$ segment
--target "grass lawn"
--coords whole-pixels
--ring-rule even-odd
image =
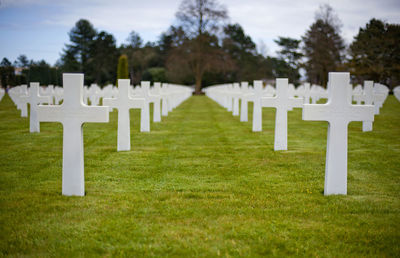
[[[65,197],[61,195],[62,137],[62,125],[55,123],[41,123],[41,133],[29,133],[29,120],[21,117],[9,97],[5,96],[0,103],[0,230],[1,234],[0,251],[1,256],[164,256],[250,256],[318,256],[322,257],[363,256],[400,256],[400,103],[393,96],[389,96],[374,123],[372,132],[362,132],[360,121],[349,124],[348,196],[323,196],[327,123],[302,121],[300,108],[289,113],[288,151],[273,152],[274,122],[274,109],[263,108],[263,132],[251,133],[251,122],[243,123],[205,96],[191,97],[159,123],[151,123],[151,133],[139,133],[139,110],[131,111],[131,132],[132,152],[117,152],[117,110],[110,114],[110,124],[86,124],[84,128],[86,197]],[[249,108],[249,122],[253,111]]]

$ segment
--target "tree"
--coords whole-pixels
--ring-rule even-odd
[[[211,34],[219,30],[222,22],[228,17],[226,8],[223,6],[218,4],[216,0],[183,0],[176,15],[177,19],[181,22],[184,30],[190,38],[196,38],[202,34],[207,33]]]
[[[284,61],[287,65],[285,67],[286,72],[286,76],[290,82],[297,83],[300,78],[300,72],[299,74],[300,65],[300,60],[304,55],[299,51],[299,47],[301,40],[294,39],[289,37],[280,37],[276,40],[273,41],[278,44],[281,50],[277,52],[280,59]]]
[[[115,82],[116,76],[115,67],[117,66],[118,58],[119,53],[116,47],[116,42],[114,36],[102,30],[99,34],[97,34],[92,44],[90,53],[90,57],[88,61],[89,68],[94,69],[90,71],[90,73],[97,84],[104,84],[108,83]]]
[[[15,84],[15,80],[14,67],[13,67],[11,62],[6,58],[3,58],[0,64],[0,80],[1,86],[5,88],[5,87],[10,86]]]
[[[341,31],[342,23],[333,8],[328,4],[323,4],[319,6],[319,10],[315,13],[315,20],[321,20],[325,23],[330,25],[334,28],[337,33],[340,33]]]
[[[165,68],[161,67],[154,67],[147,69],[143,74],[143,80],[155,82],[166,82],[166,79]]]
[[[139,48],[132,48],[131,46],[121,49],[121,52],[127,55],[128,59],[130,76],[131,82],[134,84],[139,84],[142,79],[143,74],[148,68],[161,66],[160,61],[160,57],[158,47],[147,44],[145,47]]]
[[[222,46],[223,50],[229,54],[233,61],[234,65],[231,70],[228,76],[231,81],[237,81],[252,80],[260,76],[257,72],[259,67],[258,58],[255,44],[252,40],[250,36],[246,35],[242,27],[238,24],[229,24],[224,27],[224,37],[222,41]]]
[[[128,59],[126,55],[121,55],[119,58],[118,62],[117,73],[117,79],[129,79],[128,64]],[[118,86],[118,82],[117,80],[117,84]]]
[[[25,73],[29,82],[38,82],[42,85],[47,85],[51,84],[55,85],[59,85],[61,81],[61,74],[56,67],[52,67],[45,61],[43,60],[35,62],[33,61],[32,60],[29,69],[24,70],[23,73]]]
[[[174,52],[174,56],[173,60],[181,59],[181,61],[187,60],[186,64],[188,65],[195,79],[195,93],[200,95],[202,84],[202,78],[205,72],[214,69],[219,69],[218,65],[223,57],[223,53],[218,51],[218,40],[215,40],[214,33],[220,29],[222,23],[227,17],[227,12],[225,7],[220,5],[214,0],[183,0],[176,15],[177,18],[186,34],[187,40],[180,46],[180,50]]]
[[[132,47],[133,48],[140,48],[142,46],[143,42],[139,34],[134,31],[132,31],[129,35],[128,40],[127,38],[128,44],[128,45]]]
[[[26,68],[28,67],[30,62],[29,61],[26,55],[19,55],[17,58],[17,59],[14,63],[15,66],[18,67],[22,68]]]
[[[372,19],[366,24],[365,28],[360,28],[358,33],[354,38],[354,40],[350,46],[349,54],[350,54],[349,64],[351,71],[356,77],[357,81],[361,84],[363,80],[371,80],[392,86],[397,86],[400,82],[400,47],[398,43],[400,36],[400,25],[396,24],[388,24],[376,19]]]
[[[12,64],[8,59],[4,57],[1,62],[0,65],[0,66],[5,67],[12,66]]]
[[[303,50],[306,58],[305,67],[308,79],[313,83],[322,85],[326,85],[328,78],[328,73],[330,72],[337,71],[341,67],[343,59],[344,59],[343,52],[345,48],[343,40],[339,34],[337,27],[338,22],[332,23],[333,18],[336,15],[332,14],[332,10],[328,5],[322,10],[326,10],[320,16],[317,12],[318,19],[310,26],[310,28],[302,38],[304,45]],[[322,15],[326,17],[321,19]]]
[[[80,72],[85,73],[85,81],[92,82],[93,80],[92,75],[88,71],[92,70],[88,64],[93,45],[93,42],[97,34],[97,33],[92,24],[88,20],[82,19],[75,24],[75,26],[69,33],[70,40],[71,44],[66,44],[62,58],[63,64],[63,70],[67,72]]]

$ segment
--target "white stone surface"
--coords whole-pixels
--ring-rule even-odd
[[[239,116],[239,103],[241,92],[239,83],[233,83],[233,87],[231,92],[232,98],[232,110],[233,116]]]
[[[138,108],[143,109],[145,105],[145,98],[131,98],[129,95],[130,79],[118,79],[118,95],[114,98],[103,98],[103,105],[115,108],[118,110],[118,125],[117,148],[118,151],[128,151],[131,149],[130,138],[130,117],[129,110],[131,109]]]
[[[162,104],[161,111],[161,115],[164,116],[168,116],[168,109],[169,111],[168,104],[168,100],[169,96],[168,89],[168,84],[164,84],[166,83],[162,84],[161,91],[160,90],[161,96],[161,106]]]
[[[248,104],[249,100],[252,95],[249,89],[248,82],[241,82],[241,87],[240,106],[240,121],[243,122],[247,122],[248,120]]]
[[[350,73],[329,73],[329,80],[328,84],[329,94],[329,101],[325,104],[305,104],[303,108],[303,120],[318,121],[328,121],[328,133],[326,157],[325,182],[324,191],[324,195],[341,194],[347,194],[347,176],[348,126],[349,122],[354,121],[373,121],[374,115],[373,105],[352,105],[350,102],[351,98],[350,83]]]
[[[141,89],[142,91],[140,97],[141,97],[145,99],[145,104],[141,110],[140,119],[141,117],[140,130],[142,132],[150,132],[150,94],[149,96],[150,82],[148,81],[142,81],[141,84]]]
[[[373,105],[373,81],[364,81],[364,85],[363,96],[364,96],[363,100],[365,105]],[[372,131],[373,125],[373,120],[371,121],[363,121],[362,124],[362,131],[366,132],[367,131]]]
[[[294,96],[295,98],[296,93],[296,89],[294,85],[290,83],[288,85],[288,96],[293,98]]]
[[[287,112],[291,110],[295,107],[301,108],[303,104],[303,98],[294,98],[289,95],[289,90],[288,79],[284,78],[277,78],[276,81],[276,97],[263,97],[261,100],[261,107],[272,107],[276,109],[275,120],[275,128],[274,149],[275,151],[282,150],[287,150]]]
[[[47,96],[49,99],[49,103],[47,104],[52,105],[54,104],[54,85],[49,85],[46,87],[40,87],[39,90],[39,94],[43,96]]]
[[[101,97],[102,97],[102,91],[100,87],[96,84],[91,84],[91,85],[88,91],[89,91],[89,99],[92,107],[93,106],[99,106]]]
[[[374,92],[373,96],[373,100],[375,111],[375,115],[379,115],[380,113],[380,109],[385,101],[388,95],[389,90],[388,89],[386,86],[375,82],[373,92]]]
[[[275,95],[276,93],[276,91],[274,87],[273,86],[268,84],[268,86],[267,84],[263,92],[263,96],[267,97],[271,97]]]
[[[400,101],[400,86],[396,86],[393,90],[394,96],[398,99],[396,100]]]
[[[56,86],[54,89],[54,101],[55,105],[59,105],[60,103],[63,99],[63,93],[64,91],[62,87]]]
[[[254,88],[253,107],[253,115],[252,130],[253,132],[257,132],[262,131],[262,111],[261,100],[263,92],[262,91],[263,86],[262,81],[257,80],[255,81],[254,82]]]
[[[20,93],[17,98],[18,100],[17,108],[21,110],[21,117],[28,117],[28,106],[27,104],[28,98],[24,98],[28,96],[28,89],[27,85],[21,85],[21,89]]]
[[[35,82],[31,82],[30,85],[29,91],[27,96],[22,96],[21,99],[23,103],[29,103],[30,105],[30,132],[40,132],[40,126],[37,113],[38,105],[40,104],[47,103],[51,102],[49,96],[41,96],[39,93],[39,83]]]
[[[39,106],[37,112],[39,121],[44,122],[59,122],[63,124],[63,160],[62,183],[62,194],[68,196],[85,196],[84,173],[84,156],[83,133],[83,123],[90,122],[109,122],[109,114],[108,107],[104,107],[88,106],[83,103],[83,88],[84,74],[63,74],[64,100],[61,105],[45,106]]]
[[[17,109],[21,110],[21,117],[28,117],[27,104],[28,99],[26,98],[28,95],[27,85],[21,85],[10,89],[9,91],[9,95],[17,107]]]
[[[161,122],[161,83],[159,82],[155,82],[153,87],[153,91],[151,93],[152,96],[154,96],[153,113],[153,122]]]
[[[310,102],[310,83],[304,83],[303,101],[304,104],[309,104]]]
[[[118,94],[118,90],[115,91],[114,88],[115,87],[111,84],[106,85],[102,90],[104,92],[102,93],[103,99],[104,101],[104,98],[113,98],[117,96]],[[109,107],[110,112],[113,112],[113,108],[111,107]],[[103,104],[104,106],[104,103]]]
[[[363,100],[363,98],[364,92],[363,87],[359,84],[355,86],[352,91],[353,98],[356,102],[357,105],[360,105]]]
[[[313,84],[310,89],[310,95],[312,104],[316,104],[320,99],[324,99],[328,98],[328,93],[326,89],[321,86]]]
[[[4,89],[0,87],[0,101],[1,101],[5,94],[5,90]]]

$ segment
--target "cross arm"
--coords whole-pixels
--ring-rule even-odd
[[[109,107],[107,106],[87,106],[83,112],[82,113],[82,123],[89,122],[96,123],[100,123],[109,122]]]
[[[40,96],[38,100],[39,100],[40,104],[47,103],[45,104],[50,104],[51,102],[51,97],[49,96]]]
[[[374,106],[372,105],[352,105],[351,107],[351,111],[348,112],[350,121],[374,121]]]
[[[115,108],[117,107],[116,103],[117,105],[116,101],[117,102],[115,98],[104,98],[103,101],[103,106],[106,106]]]
[[[62,111],[62,106],[55,106],[43,105],[39,105],[37,108],[37,113],[38,121],[41,122],[62,122],[62,116],[63,118]]]
[[[330,110],[329,107],[325,104],[304,104],[303,107],[302,118],[303,120],[316,121],[328,121],[327,116],[328,118]]]
[[[160,95],[156,94],[158,95],[154,94],[149,94],[149,96],[150,102],[159,101],[161,99]]]
[[[145,106],[146,102],[144,98],[133,98],[131,99],[130,100],[130,108],[143,108]]]
[[[275,97],[262,97],[261,100],[261,106],[264,107],[275,107],[277,98]]]
[[[373,97],[373,101],[376,102],[383,102],[385,99],[385,95],[381,93],[374,93]]]
[[[360,102],[365,100],[365,95],[361,94],[355,94],[351,97],[353,97],[354,101],[356,101]]]
[[[303,98],[289,98],[289,106],[292,108],[302,108],[303,106]]]

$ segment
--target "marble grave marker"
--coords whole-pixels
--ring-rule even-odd
[[[42,122],[60,122],[63,126],[63,152],[62,185],[62,194],[68,196],[84,196],[85,192],[84,175],[84,156],[83,133],[83,124],[87,122],[100,122],[104,123],[109,121],[109,108],[101,106],[88,106],[83,103],[83,90],[84,74],[63,74],[64,99],[62,105],[44,106],[39,106],[37,112],[38,120]]]
[[[347,155],[348,147],[347,143],[348,139],[348,124],[352,121],[373,121],[374,115],[374,107],[371,105],[351,105],[350,74],[348,73],[331,73],[329,75],[328,89],[329,93],[328,102],[325,104],[304,104],[303,109],[303,120],[316,121],[328,121],[328,133],[326,157],[325,179],[324,192],[325,195],[340,194],[347,194]]]

